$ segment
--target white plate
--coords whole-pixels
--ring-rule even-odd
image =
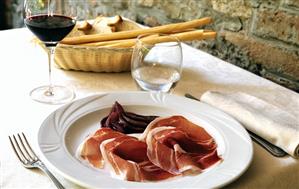
[[[82,186],[94,188],[187,188],[191,187],[202,188],[209,188],[220,187],[231,182],[237,178],[246,170],[250,163],[253,155],[252,141],[243,127],[236,121],[224,113],[206,104],[178,96],[166,94],[155,94],[144,92],[124,92],[122,93],[110,93],[92,96],[87,97],[73,102],[62,107],[50,114],[41,126],[38,135],[38,144],[46,162],[45,163],[53,168],[66,178]],[[191,121],[205,128],[214,138],[218,145],[218,152],[224,160],[220,163],[211,167],[204,172],[194,176],[186,176],[164,181],[142,183],[119,180],[111,177],[109,173],[104,170],[97,170],[79,161],[75,156],[77,148],[82,141],[90,134],[94,133],[100,126],[100,120],[108,114],[115,101],[117,101],[124,106],[125,110],[146,115],[157,115],[162,116],[179,115],[183,115]]]

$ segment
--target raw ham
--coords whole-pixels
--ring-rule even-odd
[[[148,147],[147,151],[147,155],[150,161],[157,166],[173,174],[178,175],[192,172],[193,173],[200,172],[221,160],[217,153],[217,146],[213,138],[202,128],[189,121],[185,118],[181,116],[173,116],[166,118],[159,118],[150,123],[140,139],[146,142]]]
[[[151,122],[147,127],[140,138],[141,140],[145,140],[145,138],[147,135],[149,131],[157,127],[166,126],[170,126],[175,127],[180,130],[187,133],[193,140],[198,141],[209,143],[210,142],[214,142],[213,138],[203,128],[189,121],[185,118],[183,116],[179,116],[175,116],[160,118],[158,118]]]
[[[103,157],[102,159],[102,154],[100,150],[100,144],[104,141],[108,139],[124,136],[124,134],[113,130],[109,128],[102,128],[98,130],[97,130],[94,135],[91,136],[86,139],[83,144],[80,155],[82,158],[86,160],[95,167],[99,168],[103,168],[104,162]]]
[[[110,128],[101,128],[83,142],[80,155],[83,159],[88,161],[91,165],[97,168],[104,168],[104,164],[110,167],[113,174],[124,180],[141,182],[148,181],[157,181],[192,173],[198,173],[222,160],[217,153],[217,145],[213,138],[201,127],[189,121],[185,118],[181,116],[173,116],[165,118],[157,118],[148,125],[139,139],[114,130]],[[113,112],[108,119],[109,124],[114,122]],[[128,114],[135,119],[141,119],[138,114]],[[125,123],[129,125],[132,119]],[[137,125],[140,122],[133,122]]]
[[[115,174],[122,179],[130,181],[156,181],[165,179],[175,176],[168,172],[163,170],[159,167],[155,165],[148,159],[147,154],[147,147],[146,143],[138,140],[137,138],[129,136],[124,136],[116,138],[107,140],[102,143],[100,147],[102,153],[105,161],[105,163],[109,164]]]

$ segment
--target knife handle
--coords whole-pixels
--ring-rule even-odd
[[[276,157],[283,157],[287,155],[287,153],[285,151],[269,142],[252,132],[246,129],[247,131],[250,135],[253,140],[269,152]]]

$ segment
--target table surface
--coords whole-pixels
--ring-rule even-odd
[[[38,148],[37,143],[37,132],[42,122],[49,114],[60,106],[41,104],[31,100],[29,96],[29,91],[37,86],[48,84],[47,56],[42,48],[32,42],[32,35],[26,28],[0,31],[0,60],[1,64],[0,75],[1,101],[0,105],[2,116],[0,116],[0,156],[1,160],[0,181],[0,188],[55,188],[51,181],[40,170],[31,170],[23,168],[14,154],[9,143],[8,135],[23,132],[27,135],[34,148]],[[269,81],[210,55],[199,50],[183,45],[184,61],[184,68],[182,78],[172,93],[183,96],[186,92],[198,97],[207,90],[222,91],[242,91],[259,97],[265,100],[271,100],[282,106],[299,114],[299,94],[289,90]],[[254,143],[254,155],[252,163],[246,172],[238,179],[225,187],[230,188],[294,188],[299,187],[299,161],[289,156],[282,158],[276,158]],[[76,92],[76,100],[91,94],[113,91],[134,91],[138,90],[129,72],[123,73],[96,73],[72,71],[65,71],[54,67],[53,72],[54,83],[72,86]],[[73,184],[54,172],[54,173],[66,188],[80,188],[80,186]]]

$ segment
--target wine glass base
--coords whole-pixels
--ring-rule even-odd
[[[64,86],[60,86],[56,85],[54,86],[52,86],[52,92],[49,92],[49,86],[43,86],[33,89],[30,93],[31,98],[36,101],[41,103],[50,104],[54,104],[52,105],[59,104],[63,104],[69,102],[74,99],[75,95],[75,93],[70,89]]]

